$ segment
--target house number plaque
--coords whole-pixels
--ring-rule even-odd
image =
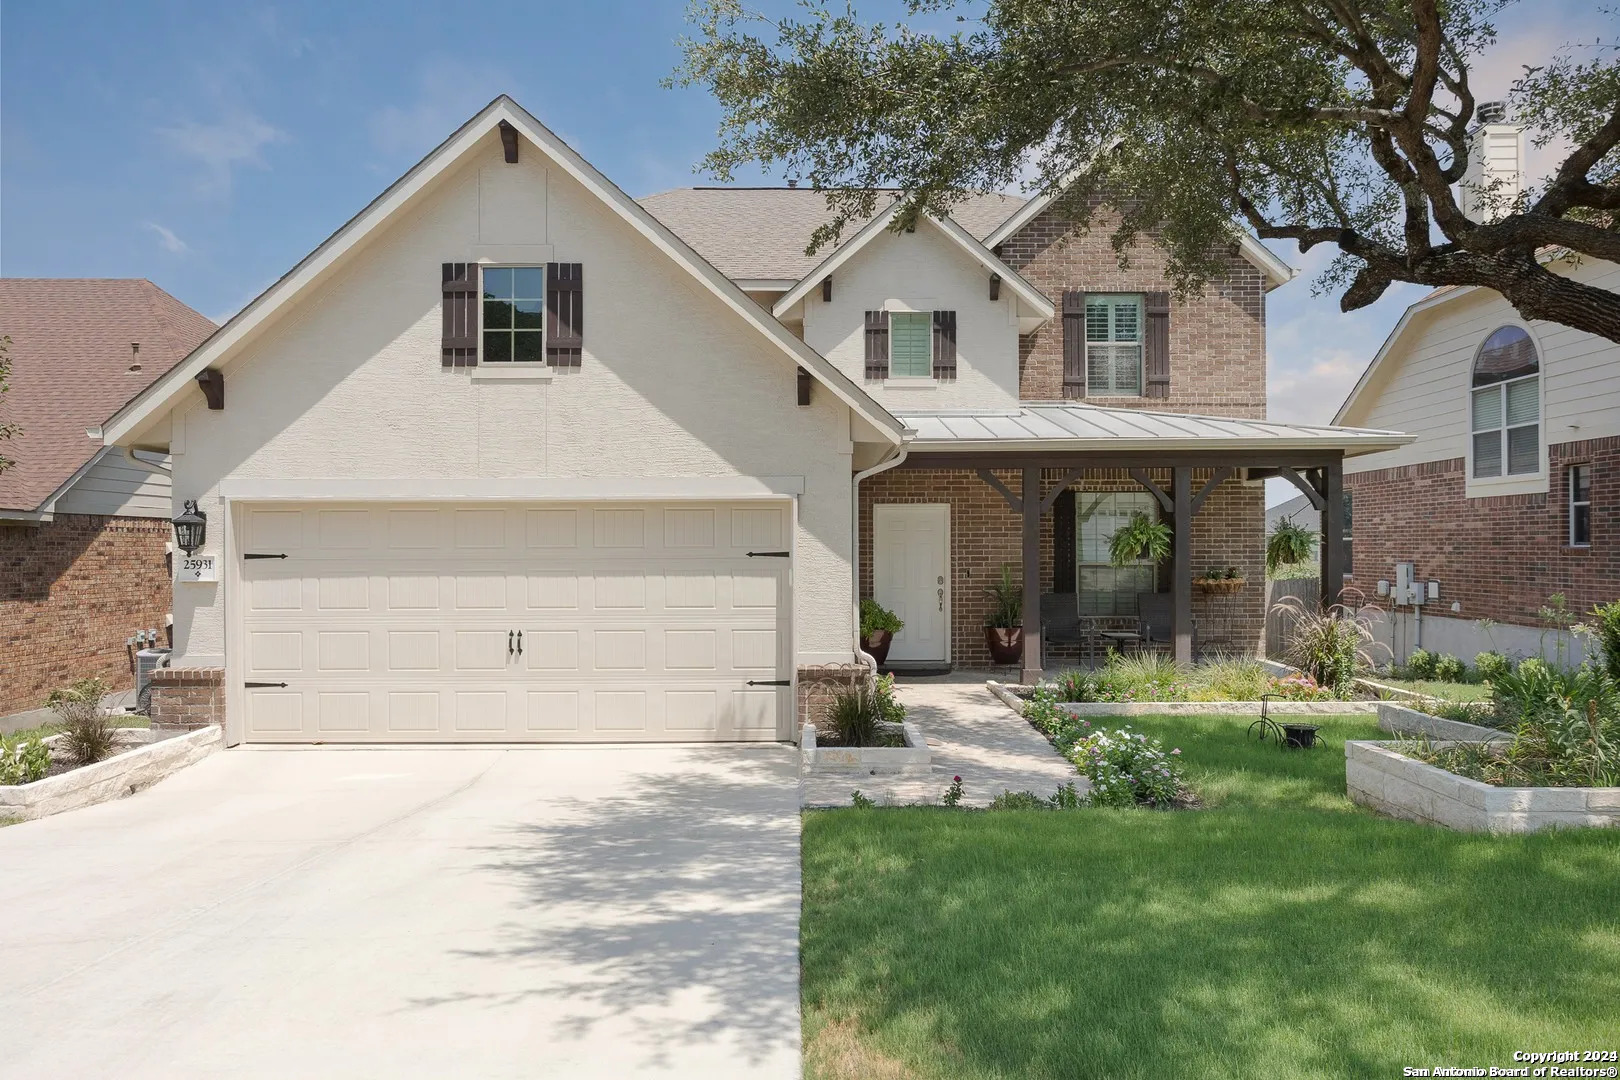
[[[215,582],[219,581],[216,555],[189,555],[179,554],[176,575],[176,582]]]

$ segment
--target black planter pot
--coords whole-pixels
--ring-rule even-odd
[[[986,643],[993,662],[999,666],[1017,665],[1021,660],[1023,651],[1023,627],[986,627],[985,632]]]
[[[878,630],[862,638],[862,648],[873,657],[879,666],[884,665],[893,639],[893,632],[886,630]]]

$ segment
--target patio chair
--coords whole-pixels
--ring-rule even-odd
[[[1060,644],[1083,644],[1086,640],[1078,613],[1078,597],[1076,593],[1052,593],[1040,595],[1041,621],[1042,667],[1046,667],[1046,654],[1049,646]]]
[[[1144,649],[1169,650],[1173,648],[1174,615],[1174,602],[1172,594],[1155,592],[1138,593],[1138,632],[1141,638],[1140,647]],[[1193,635],[1193,650],[1196,655],[1198,641],[1197,618],[1192,621]]]

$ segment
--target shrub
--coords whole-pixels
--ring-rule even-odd
[[[1334,696],[1332,692],[1319,686],[1311,677],[1302,673],[1297,673],[1281,678],[1273,678],[1267,692],[1286,700],[1311,701],[1331,700]]]
[[[1284,597],[1273,608],[1293,616],[1286,654],[1289,661],[1309,675],[1319,686],[1330,690],[1339,697],[1347,697],[1352,690],[1353,680],[1373,666],[1372,649],[1383,647],[1375,642],[1368,610],[1345,603],[1310,609],[1298,597]]]
[[[827,711],[827,718],[843,745],[851,747],[875,746],[880,729],[881,716],[877,693],[863,686],[837,691]]]
[[[1596,605],[1590,613],[1594,621],[1593,628],[1602,649],[1604,666],[1610,678],[1620,681],[1620,599],[1606,604]]]
[[[860,632],[863,640],[880,631],[894,633],[903,629],[904,623],[891,611],[884,607],[872,597],[862,599],[860,607]]]
[[[1447,682],[1463,682],[1467,674],[1465,666],[1459,658],[1450,654],[1441,654],[1434,661],[1434,675],[1437,680]]]
[[[62,730],[62,745],[68,756],[81,765],[92,764],[108,756],[115,747],[118,731],[111,717],[101,711],[101,702],[111,688],[99,677],[79,680],[69,688],[52,691],[45,703],[57,713]]]
[[[874,684],[877,710],[880,719],[888,723],[898,724],[903,723],[907,714],[906,708],[894,694],[894,678],[892,674],[885,674],[877,677]]]
[[[1024,706],[1023,713],[1024,718],[1051,741],[1059,752],[1067,756],[1074,744],[1090,732],[1090,722],[1077,718],[1059,705],[1057,695],[1051,687],[1043,686],[1036,688]]]
[[[1405,671],[1410,679],[1422,681],[1435,679],[1437,659],[1435,655],[1421,648],[1417,648],[1412,651],[1405,666]]]
[[[1153,652],[1142,652],[1126,655],[1111,650],[1104,668],[1097,676],[1098,688],[1097,700],[1121,702],[1142,701],[1186,701],[1191,693],[1190,673],[1165,654]]]
[[[1478,676],[1483,682],[1494,683],[1503,676],[1511,672],[1512,668],[1511,661],[1502,653],[1490,650],[1478,653],[1474,658],[1474,667]]]
[[[1073,810],[1085,805],[1085,801],[1072,782],[1060,786],[1054,795],[1044,798],[1028,790],[1016,792],[1005,790],[989,802],[988,810]]]
[[[1263,694],[1270,692],[1273,679],[1257,659],[1249,657],[1218,655],[1197,665],[1193,672],[1194,696],[1205,700],[1224,701],[1256,701]]]
[[[1098,700],[1098,680],[1091,674],[1075,670],[1069,670],[1059,674],[1053,682],[1058,700],[1065,702],[1089,702]]]
[[[50,751],[37,733],[25,739],[8,738],[0,739],[0,785],[16,785],[32,783],[45,777],[51,764]]]
[[[1160,741],[1127,728],[1089,734],[1074,744],[1068,755],[1092,783],[1087,802],[1094,806],[1146,806],[1168,808],[1184,795],[1186,785],[1179,761],[1179,748],[1166,753]]]

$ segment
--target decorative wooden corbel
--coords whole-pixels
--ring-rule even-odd
[[[205,397],[208,409],[217,411],[224,409],[224,379],[222,371],[215,369],[206,369],[196,375],[196,380]]]

